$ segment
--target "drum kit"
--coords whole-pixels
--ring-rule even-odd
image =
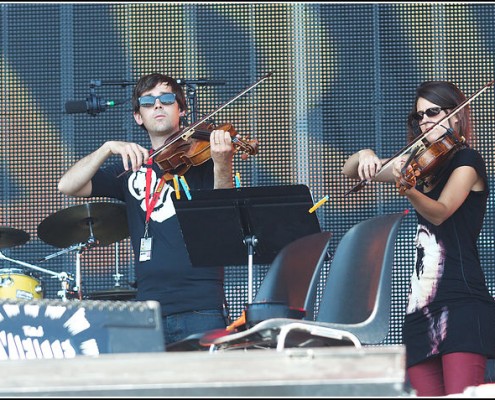
[[[74,299],[83,300],[81,285],[81,255],[85,250],[97,246],[105,246],[123,240],[129,236],[125,206],[119,203],[96,202],[74,206],[64,209],[49,216],[41,222],[37,229],[38,237],[46,243],[63,249],[40,260],[44,261],[72,251],[76,251],[76,262],[75,275],[64,272],[56,272],[31,264],[5,256],[1,249],[22,245],[30,240],[30,235],[25,231],[0,225],[0,260],[11,261],[28,269],[12,268],[0,268],[0,298],[9,298],[30,300],[44,298],[44,290],[41,280],[28,270],[34,270],[45,273],[58,278],[61,283],[61,289],[56,294],[63,300]],[[119,281],[121,276],[116,265],[115,287],[107,291],[96,292],[87,298],[98,300],[131,300],[134,296],[136,290],[129,290],[121,289]]]

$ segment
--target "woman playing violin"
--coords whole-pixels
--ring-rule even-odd
[[[58,185],[60,191],[67,195],[83,197],[108,197],[117,199],[126,203],[130,235],[135,258],[134,266],[137,283],[137,301],[154,300],[160,302],[163,319],[163,327],[166,345],[181,340],[189,335],[214,329],[225,328],[228,324],[224,299],[223,267],[193,267],[190,262],[172,200],[174,185],[164,179],[165,173],[149,155],[180,130],[180,122],[187,109],[186,100],[182,88],[175,79],[165,75],[154,73],[140,78],[134,89],[132,99],[134,120],[148,135],[153,149],[149,150],[137,144],[121,141],[107,141],[102,146],[73,165],[61,178]],[[234,151],[230,132],[212,129],[209,139],[211,158],[197,167],[188,169],[184,176],[190,189],[233,188],[232,164]],[[103,163],[115,154],[121,159],[103,168]],[[204,234],[208,236],[208,227],[204,226]]]
[[[409,381],[418,396],[443,396],[463,392],[466,387],[483,384],[487,358],[495,356],[495,302],[488,290],[479,257],[477,242],[483,224],[489,192],[486,165],[479,152],[469,147],[471,132],[470,112],[467,105],[440,124],[436,124],[456,107],[466,100],[464,95],[453,83],[442,81],[428,81],[417,87],[415,101],[408,119],[408,143],[426,132],[425,139],[431,144],[439,141],[450,129],[465,139],[464,144],[443,160],[440,173],[432,180],[413,181],[403,187],[405,172],[411,167],[406,165],[409,157],[405,155],[398,156],[391,160],[379,158],[373,150],[365,149],[353,154],[343,165],[343,174],[355,179],[384,181],[396,184],[415,209],[418,221],[415,242],[415,254],[414,267],[410,282],[407,308],[402,331],[407,357],[407,370]],[[392,168],[381,168],[387,164]]]

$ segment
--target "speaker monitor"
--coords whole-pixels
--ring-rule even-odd
[[[165,351],[160,305],[154,301],[141,302],[137,301],[51,300],[26,300],[0,299],[0,360],[71,358],[80,355],[94,356],[105,353],[121,353]]]

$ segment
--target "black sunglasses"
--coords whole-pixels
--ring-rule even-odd
[[[411,117],[416,120],[421,121],[424,117],[425,114],[429,117],[437,116],[441,111],[446,109],[447,108],[437,107],[433,107],[423,111],[416,112],[411,114]]]
[[[138,102],[139,100],[139,105],[143,107],[152,107],[154,106],[157,99],[159,99],[162,104],[164,105],[168,105],[172,104],[176,101],[176,97],[175,93],[165,93],[158,96],[147,95],[145,96],[139,97]]]

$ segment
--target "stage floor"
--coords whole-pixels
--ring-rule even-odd
[[[349,347],[302,349],[288,349],[278,352],[274,349],[264,350],[235,350],[214,352],[202,351],[103,354],[96,356],[79,356],[69,359],[0,360],[0,397],[86,397],[90,396],[111,397],[187,396],[192,397],[227,396],[279,396],[324,397],[343,396],[412,397],[404,386],[405,374],[405,352],[403,346],[381,346],[361,349]]]

